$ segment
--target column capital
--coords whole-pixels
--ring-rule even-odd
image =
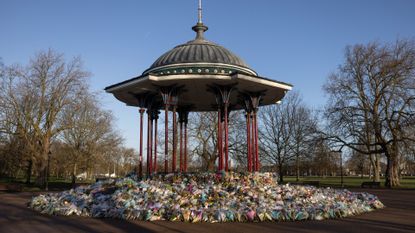
[[[134,96],[134,97],[137,101],[137,103],[138,107],[143,108],[148,108],[151,104],[155,98],[157,94],[152,92],[146,92],[142,93],[130,93],[130,95]]]
[[[237,84],[238,83],[234,83],[226,85],[214,84],[206,86],[208,87],[207,91],[214,93],[216,98],[216,103],[219,105],[227,105],[227,107],[230,103],[230,96],[232,92],[232,91],[236,89],[235,87]]]
[[[166,86],[159,86],[159,91],[162,97],[163,103],[166,106],[173,106],[178,104],[178,97],[183,90],[184,92],[184,85],[179,86],[176,84],[172,84],[174,85]]]

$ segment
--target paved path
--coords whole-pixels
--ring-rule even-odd
[[[367,190],[370,192],[377,195],[387,208],[358,216],[335,220],[292,222],[237,223],[217,223],[213,224],[205,223],[192,224],[188,223],[160,221],[154,222],[127,221],[112,219],[97,219],[72,216],[68,217],[62,216],[54,216],[42,215],[27,208],[26,204],[33,194],[30,193],[20,193],[16,194],[8,193],[0,193],[0,233],[30,232],[31,233],[49,233],[58,232],[67,233],[90,232],[94,233],[109,232],[113,233],[134,232],[212,232],[216,233],[225,232],[251,232],[255,233],[266,232],[373,232],[377,233],[386,232],[415,232],[415,190]]]

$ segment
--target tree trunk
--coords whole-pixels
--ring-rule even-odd
[[[385,187],[391,188],[394,187],[400,186],[399,175],[399,164],[397,160],[396,156],[389,155],[388,157],[387,155],[387,164],[385,182]]]
[[[378,154],[374,154],[369,156],[370,160],[370,162],[372,166],[373,177],[372,178],[374,182],[379,182],[380,180],[380,161],[379,156]]]
[[[215,169],[215,165],[216,157],[211,157],[211,158],[206,160],[206,167],[208,171],[214,171]],[[210,155],[205,155],[208,156]]]
[[[37,183],[38,181],[38,185],[44,189],[47,189],[48,184],[47,181],[48,167],[47,167],[49,152],[50,145],[49,141],[50,141],[48,137],[45,137],[40,143],[42,146],[40,152],[39,150],[39,155],[38,160],[39,158],[38,167],[38,172],[39,170],[38,178]]]
[[[77,165],[75,162],[73,169],[72,175],[72,179],[71,184],[73,188],[75,188],[76,180]]]
[[[278,169],[279,178],[279,182],[281,185],[284,181],[283,176],[284,175],[283,172],[283,168],[282,164],[279,164]]]
[[[44,176],[43,174],[44,178],[44,190],[48,191],[49,187],[48,178],[49,178],[48,176],[49,172],[48,168],[49,170],[48,165],[44,170]]]
[[[45,159],[45,155],[44,157],[43,155],[39,157],[39,160],[41,161],[38,161],[37,166],[38,175],[37,177],[36,184],[43,189],[46,189],[46,185],[47,167],[47,159]]]
[[[85,179],[88,180],[90,179],[90,169],[91,171],[90,166],[90,160],[91,162],[90,156],[86,161],[86,170],[85,168],[86,174]]]
[[[26,175],[26,182],[24,183],[29,184],[30,184],[31,180],[31,176],[33,167],[33,162],[32,157],[28,162],[27,170]]]
[[[400,165],[399,160],[399,146],[396,141],[394,142],[393,142],[391,146],[391,150],[387,159],[388,164],[387,165],[387,171],[386,175],[387,175],[385,182],[385,186],[390,188],[392,187],[396,187],[400,186],[399,165]]]
[[[46,189],[46,181],[47,169],[45,165],[40,165],[38,170],[38,176],[36,182],[37,185],[43,189]]]
[[[299,160],[299,156],[297,153],[296,160],[296,181],[298,182],[300,178],[300,171]]]
[[[375,162],[376,165],[372,168],[374,168],[373,173],[374,171],[374,181],[376,182],[380,182],[380,173],[381,169],[380,164],[380,159],[378,154],[376,154],[375,157],[376,161]]]
[[[16,172],[15,177],[20,177],[21,174],[20,174],[22,170],[21,166],[19,166],[17,171]]]

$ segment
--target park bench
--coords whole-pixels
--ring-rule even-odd
[[[318,181],[303,181],[303,185],[309,185],[313,186],[318,187],[320,186],[320,182]]]
[[[362,182],[361,187],[364,188],[380,188],[380,182]]]

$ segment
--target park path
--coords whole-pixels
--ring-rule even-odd
[[[30,193],[0,193],[0,233],[15,233],[19,232],[38,233],[68,232],[75,233],[81,232],[102,233],[108,232],[115,233],[138,232],[212,232],[216,233],[225,232],[251,232],[255,233],[266,232],[374,232],[378,233],[385,232],[415,232],[415,190],[363,190],[377,195],[387,208],[362,215],[335,220],[294,222],[237,223],[210,224],[206,223],[191,224],[189,223],[160,221],[152,222],[128,221],[113,219],[97,219],[73,216],[50,216],[40,214],[27,208],[26,204],[34,194]],[[361,191],[359,188],[352,191]]]

